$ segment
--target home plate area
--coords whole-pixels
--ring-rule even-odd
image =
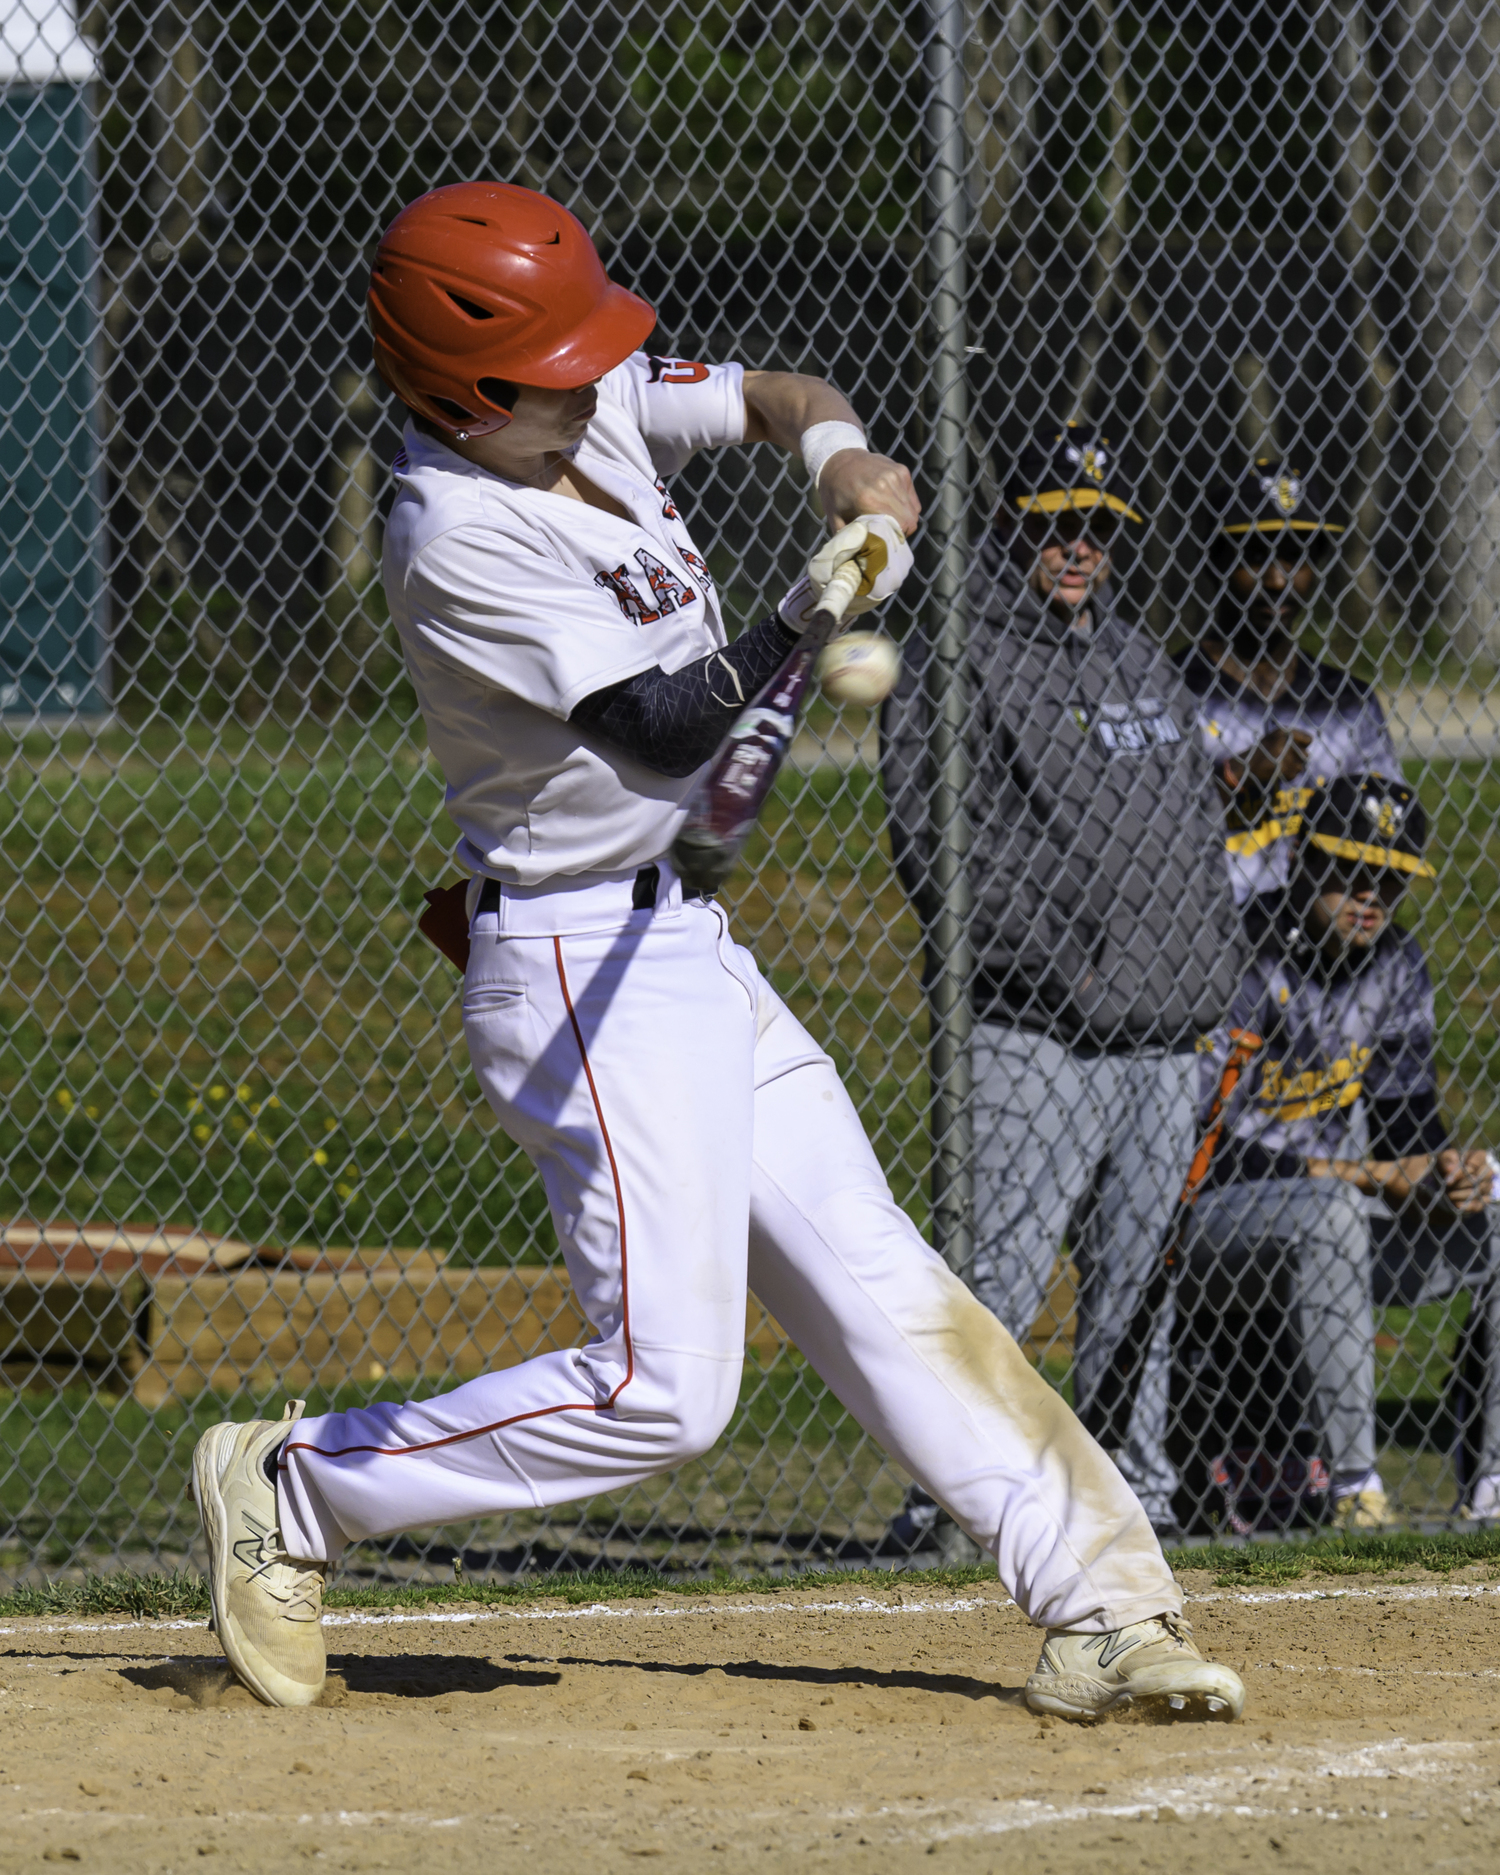
[[[1184,1725],[1128,1714],[1088,1728],[1034,1718],[1021,1701],[1037,1638],[998,1591],[805,1591],[613,1603],[330,1615],[330,1678],[323,1705],[296,1713],[263,1709],[230,1681],[202,1622],[10,1620],[0,1629],[0,1872],[63,1862],[110,1871],[380,1869],[415,1871],[635,1869],[644,1858],[695,1870],[807,1869],[997,1871],[1425,1868],[1488,1871],[1500,1866],[1500,1692],[1500,1590],[1481,1579],[1255,1593],[1215,1590],[1209,1577],[1188,1580],[1191,1616],[1205,1649],[1243,1672],[1250,1701],[1241,1725]]]

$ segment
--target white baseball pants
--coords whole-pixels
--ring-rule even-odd
[[[998,1561],[1000,1581],[1037,1625],[1106,1631],[1182,1604],[1146,1517],[1120,1474],[998,1323],[926,1245],[894,1200],[836,1071],[732,939],[720,908],[691,900],[665,870],[655,910],[631,910],[632,879],[599,880],[567,892],[505,889],[498,915],[477,916],[464,992],[465,1032],[476,1072],[496,1115],[539,1168],[578,1303],[598,1334],[585,1348],[547,1354],[428,1399],[302,1420],[281,1454],[282,1537],[293,1557],[334,1559],[353,1540],[618,1491],[709,1451],[738,1403],[748,1283],[845,1407]]]

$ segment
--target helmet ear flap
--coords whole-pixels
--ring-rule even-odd
[[[520,394],[520,386],[511,381],[491,376],[485,376],[478,379],[475,388],[478,395],[487,404],[511,418]]]

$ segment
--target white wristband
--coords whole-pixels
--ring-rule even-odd
[[[866,450],[867,442],[864,433],[855,424],[831,420],[813,424],[800,436],[800,449],[815,491],[818,486],[822,469],[834,454],[847,449]]]

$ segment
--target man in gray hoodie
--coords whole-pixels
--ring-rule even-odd
[[[1073,1384],[1081,1416],[1155,1266],[1195,1144],[1195,1040],[1223,1020],[1242,970],[1243,940],[1225,862],[1221,808],[1196,724],[1196,700],[1154,639],[1119,618],[1108,587],[1116,531],[1142,520],[1117,480],[1114,453],[1089,428],[1049,425],[1025,446],[969,580],[970,872],[973,900],[976,1292],[1017,1339],[1038,1319],[1065,1239],[1080,1277]],[[883,764],[896,864],[924,922],[931,916],[928,731],[919,657],[914,655],[883,716]],[[1118,1463],[1160,1532],[1172,1534],[1175,1476],[1165,1456],[1168,1319],[1163,1320]],[[917,1545],[939,1509],[912,1500],[893,1534]]]

